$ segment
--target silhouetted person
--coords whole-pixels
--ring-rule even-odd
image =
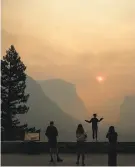
[[[110,126],[108,132],[106,136],[107,139],[108,137],[109,142],[108,157],[108,166],[117,166],[117,152],[116,148],[117,144],[117,136],[118,136],[116,132],[115,131],[114,127],[112,126]]]
[[[92,133],[93,141],[96,137],[96,142],[97,140],[98,126],[98,122],[102,121],[103,119],[102,117],[99,121],[97,118],[97,114],[93,114],[93,117],[90,121],[86,120],[84,120],[88,123],[92,123]]]
[[[55,128],[54,123],[52,120],[50,123],[50,126],[48,126],[45,134],[47,136],[50,150],[50,154],[51,158],[50,162],[53,162],[54,161],[53,158],[52,154],[55,153],[56,153],[57,157],[57,161],[59,162],[63,161],[63,160],[59,158],[57,145],[57,141],[58,131],[56,127]]]
[[[79,124],[76,131],[77,143],[77,160],[76,164],[79,165],[80,156],[82,155],[82,166],[86,165],[85,164],[84,162],[85,158],[85,141],[87,137],[87,136],[82,125],[83,124]]]

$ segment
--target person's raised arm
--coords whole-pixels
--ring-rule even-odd
[[[86,120],[85,121],[85,122],[90,123],[92,122],[92,118],[90,121]]]
[[[97,121],[100,122],[104,119],[102,118]]]

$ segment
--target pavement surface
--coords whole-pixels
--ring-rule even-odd
[[[76,166],[76,155],[74,154],[61,154],[60,157],[64,160],[62,163],[58,163],[54,164],[49,162],[50,158],[48,154],[33,155],[21,154],[1,154],[1,166]],[[107,166],[108,158],[107,154],[86,154],[85,165],[88,166]],[[117,165],[120,166],[135,166],[135,154],[119,154],[117,158]],[[81,163],[80,164],[81,166]]]

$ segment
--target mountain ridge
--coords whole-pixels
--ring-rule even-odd
[[[29,123],[28,124],[29,127],[33,127],[40,128],[41,130],[41,140],[45,140],[45,135],[44,135],[46,127],[48,126],[50,121],[54,121],[55,124],[58,129],[59,133],[59,140],[62,141],[69,140],[71,137],[71,140],[75,140],[75,133],[77,125],[79,122],[80,121],[76,120],[73,118],[68,114],[62,111],[62,109],[54,102],[46,96],[42,90],[41,86],[34,80],[30,77],[28,76],[26,81],[27,89],[26,87],[26,92],[30,94],[29,100],[28,100],[27,104],[30,108],[27,114],[23,115],[20,116],[21,122]]]
[[[69,114],[73,117],[79,120],[84,121],[88,115],[88,112],[86,107],[82,100],[78,95],[77,93],[75,84],[68,82],[62,79],[56,78],[55,79],[41,80],[37,82],[41,85],[41,86],[45,94],[52,100],[57,104],[60,106],[60,107],[64,112]]]

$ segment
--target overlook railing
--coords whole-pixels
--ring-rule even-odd
[[[41,153],[46,153],[49,151],[48,144],[47,142],[42,142],[36,141],[38,142],[30,141],[29,142],[19,141],[15,142],[17,141],[10,142],[6,141],[2,141],[1,144],[1,153],[36,153],[40,154]],[[106,142],[86,142],[85,145],[85,149],[87,153],[107,153],[108,151],[108,143]],[[135,142],[119,142],[117,145],[117,149],[118,153],[135,153]],[[58,145],[59,149],[61,153],[76,153],[76,142],[59,142]]]

